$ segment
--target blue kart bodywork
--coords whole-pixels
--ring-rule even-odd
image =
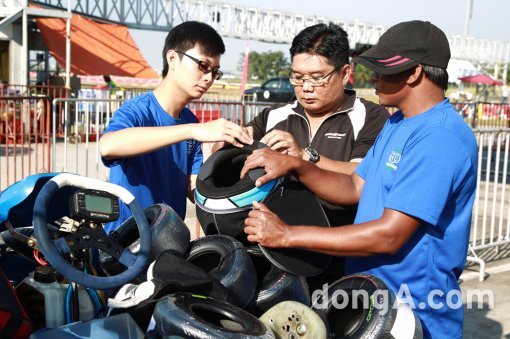
[[[43,173],[29,176],[19,181],[8,187],[0,193],[0,232],[6,230],[4,223],[8,220],[14,228],[28,226],[32,226],[33,211],[36,199],[43,186],[51,179],[61,173]],[[68,214],[67,205],[67,199],[78,189],[71,187],[66,187],[57,194],[52,201],[49,210],[48,220],[56,220]]]

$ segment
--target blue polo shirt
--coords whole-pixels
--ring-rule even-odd
[[[109,181],[125,188],[132,193],[143,208],[159,203],[165,203],[172,207],[183,220],[185,216],[188,184],[187,176],[191,174],[198,174],[203,158],[200,143],[195,140],[186,140],[140,156],[113,160],[102,159],[104,164],[110,168]],[[124,103],[115,113],[103,134],[131,127],[146,127],[171,126],[198,122],[197,118],[189,109],[185,108],[181,111],[177,120],[163,110],[151,91]],[[120,220],[105,225],[105,231],[108,233],[116,228],[132,214],[125,204],[120,205]],[[143,139],[138,142],[144,143]]]

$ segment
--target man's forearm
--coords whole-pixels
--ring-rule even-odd
[[[351,176],[346,174],[323,169],[306,161],[300,160],[300,164],[296,166],[293,172],[300,181],[309,189],[320,198],[333,204],[346,205],[356,204],[359,200],[358,190]]]
[[[328,170],[340,173],[348,174],[349,175],[353,173],[356,168],[359,164],[359,162],[350,162],[338,161],[330,159],[321,155],[320,160],[315,164],[319,167],[325,170]]]
[[[101,155],[106,159],[111,159],[131,157],[148,153],[166,146],[174,144],[182,141],[191,138],[191,133],[192,124],[184,124],[180,125],[163,127],[140,127],[126,128],[118,131],[107,133],[101,138],[99,146]]]
[[[398,252],[417,230],[421,223],[419,219],[394,210],[385,209],[382,218],[359,224],[328,228],[308,226],[290,226],[290,231],[285,233],[284,246],[291,248],[299,248],[316,251],[333,255],[346,256],[365,256],[381,254],[394,254]]]

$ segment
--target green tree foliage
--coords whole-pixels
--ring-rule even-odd
[[[506,84],[509,85],[510,85],[510,64],[507,65],[506,76]]]
[[[373,72],[369,69],[363,65],[359,64],[356,64],[355,69],[354,78],[355,82],[354,87],[358,88],[362,88],[373,87],[372,78],[372,76]]]
[[[248,79],[256,79],[265,80],[272,77],[284,76],[288,76],[290,69],[290,64],[288,60],[281,51],[258,52],[254,51],[249,53],[249,58]],[[242,72],[243,66],[244,54],[242,54],[237,68]]]

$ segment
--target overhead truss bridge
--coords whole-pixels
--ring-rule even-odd
[[[70,0],[72,11],[97,19],[126,25],[131,28],[138,29],[161,31],[167,31],[172,27],[184,21],[193,20],[207,23],[216,29],[223,37],[227,37],[283,44],[290,44],[294,36],[305,27],[319,23],[327,23],[332,22],[344,28],[348,34],[351,47],[375,44],[387,27],[381,25],[335,18],[265,9],[254,6],[237,5],[214,1],[198,0]],[[510,42],[456,35],[448,35],[452,53],[452,58],[472,61],[478,64],[482,63],[491,64],[506,64],[510,62]],[[30,2],[62,9],[67,9],[68,0],[44,0]]]

